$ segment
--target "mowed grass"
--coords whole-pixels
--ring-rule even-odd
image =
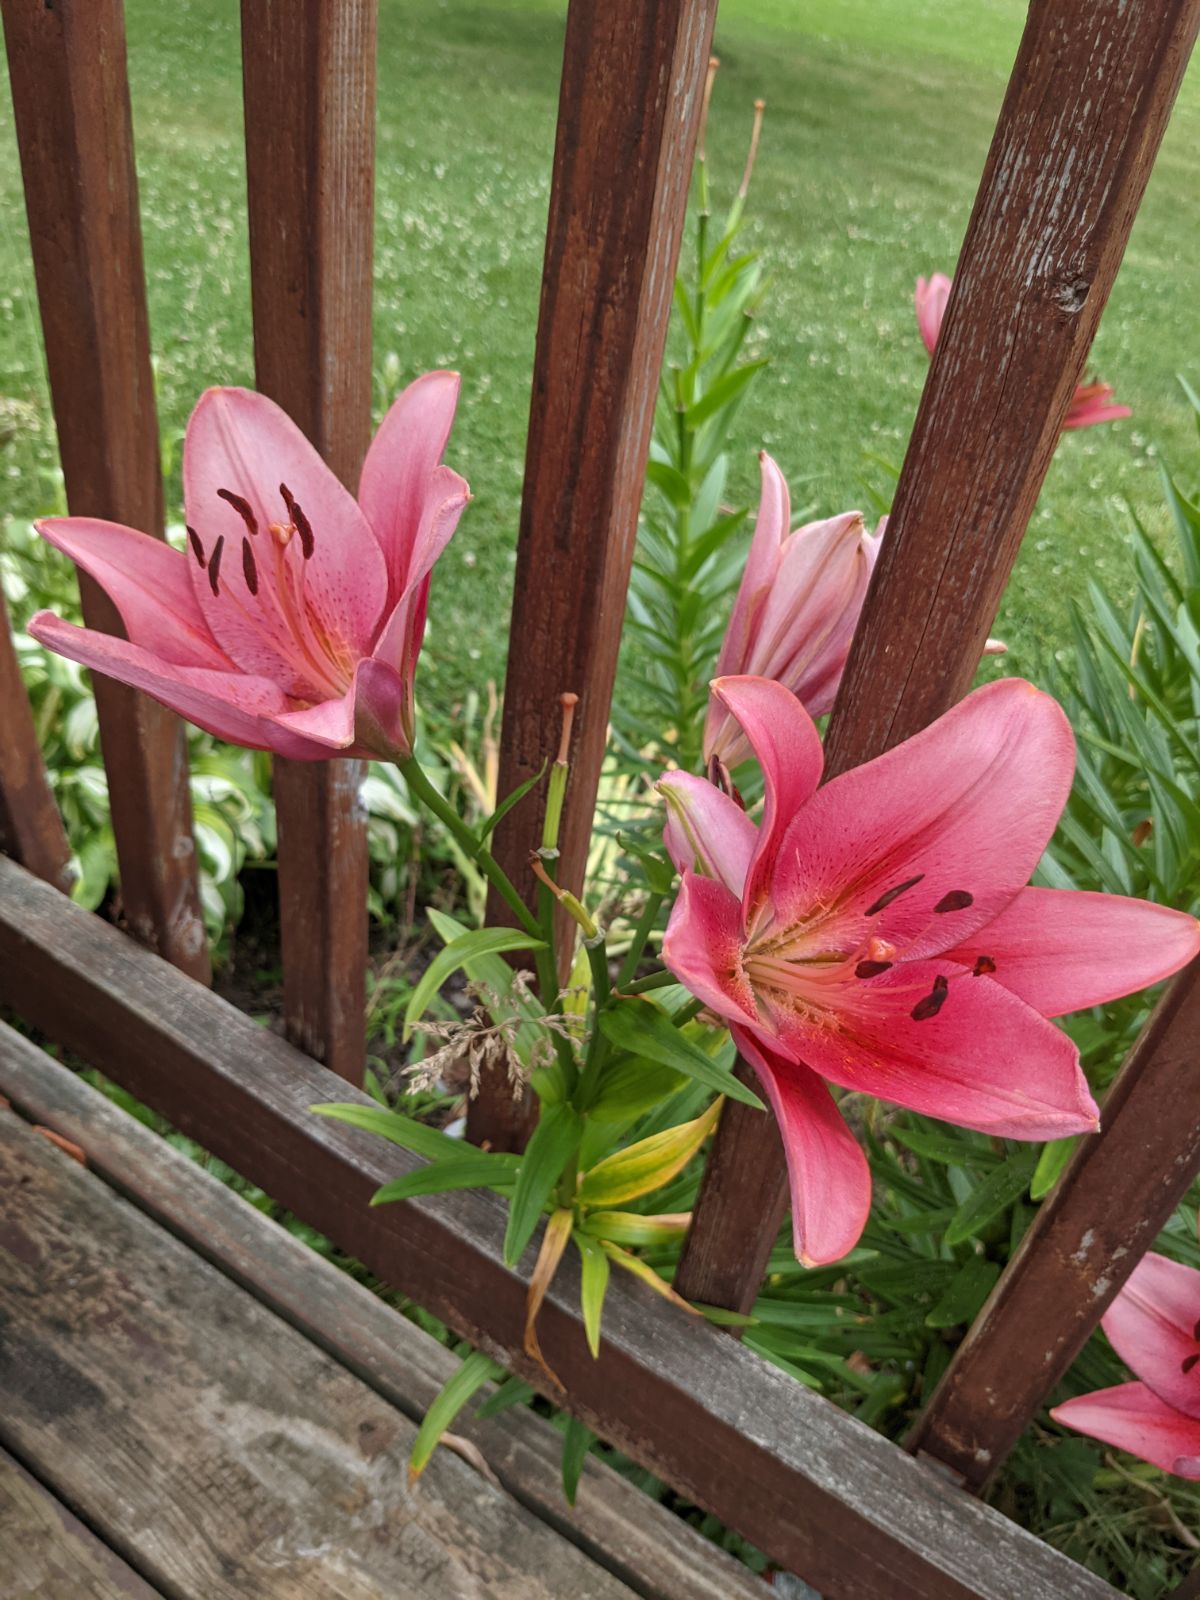
[[[741,416],[733,487],[747,499],[755,491],[755,451],[766,444],[793,480],[796,502],[837,511],[889,486],[876,457],[899,465],[928,365],[913,322],[911,295],[916,274],[953,268],[1023,22],[1019,0],[722,0],[716,45],[722,60],[709,127],[710,162],[718,202],[733,196],[757,95],[768,101],[767,119],[751,196],[749,234],[773,280],[752,343],[772,359]],[[470,479],[476,497],[436,575],[424,690],[447,707],[464,688],[503,671],[565,10],[562,0],[453,0],[417,5],[381,0],[375,331],[376,367],[406,379],[434,365],[461,369],[464,396],[450,458]],[[1193,436],[1174,384],[1177,370],[1197,371],[1193,163],[1200,126],[1200,80],[1194,67],[1184,88],[1095,347],[1092,365],[1134,409],[1133,421],[1067,436],[1059,447],[998,625],[1021,655],[1063,639],[1069,600],[1096,574],[1123,593],[1128,571],[1118,501],[1127,497],[1152,529],[1164,529],[1157,458],[1186,462]],[[237,0],[127,0],[130,61],[153,333],[163,429],[178,432],[198,392],[211,383],[252,383]],[[55,460],[6,84],[0,105],[0,393],[34,402],[44,423],[0,456],[3,513],[26,517],[47,506]]]

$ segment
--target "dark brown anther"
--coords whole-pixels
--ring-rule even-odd
[[[878,975],[890,969],[894,963],[889,961],[869,960],[863,960],[856,965],[855,974],[859,979],[868,979]]]
[[[1194,1367],[1200,1362],[1200,1352],[1192,1354],[1185,1358],[1181,1364],[1181,1370],[1184,1375],[1189,1374]]]
[[[708,781],[736,803],[744,812],[745,806],[743,798],[733,782],[729,770],[717,755],[713,755],[709,760],[706,774]]]
[[[934,912],[941,914],[966,909],[973,904],[973,895],[965,890],[956,890],[948,893],[935,905]]]
[[[972,970],[973,976],[987,975],[996,972],[996,962],[991,956],[980,954],[974,964]]]
[[[901,895],[922,881],[925,875],[921,873],[888,890],[866,909],[865,915],[870,916],[876,915],[883,910]]]
[[[257,536],[259,530],[253,511],[246,499],[230,490],[220,488],[216,491],[218,496],[230,504],[241,517],[245,524],[249,533],[253,536]]]
[[[313,530],[302,508],[286,485],[281,483],[279,487],[291,520],[300,538],[303,557],[306,561],[311,559],[315,546]]]
[[[931,993],[918,1002],[910,1014],[914,1021],[927,1020],[936,1016],[944,1003],[948,993],[948,978],[939,974],[935,979]]]
[[[1200,1319],[1194,1324],[1193,1335],[1194,1339],[1200,1342]]]
[[[219,573],[225,540],[223,535],[216,540],[208,566],[208,576],[212,592],[215,598],[219,593]]]
[[[186,525],[186,531],[189,545],[201,570],[205,568],[205,557],[202,543],[196,530],[191,525]]]
[[[258,591],[258,577],[254,555],[248,538],[243,538],[242,545],[242,555],[243,571],[247,587],[252,595],[256,596]]]

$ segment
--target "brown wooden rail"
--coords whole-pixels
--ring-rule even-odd
[[[373,206],[377,0],[242,0],[242,37],[255,365],[258,387],[286,409],[353,492],[369,439],[371,421]],[[365,991],[368,861],[365,814],[358,798],[366,764],[355,760],[308,763],[277,760],[274,768],[285,1020],[290,1039],[351,1081],[361,1083],[365,1060]]]
[[[1034,0],[964,242],[953,292],[904,463],[892,515],[826,741],[826,775],[832,776],[889,749],[948,709],[969,687],[1114,278],[1200,22],[1200,0],[1168,0],[1138,7],[1123,0]],[[764,1129],[761,1114],[733,1103],[727,1107],[702,1188],[677,1283],[687,1297],[744,1311],[753,1300],[786,1205],[786,1182],[779,1142]]]
[[[0,1000],[118,1082],[371,1268],[586,1421],[592,1428],[812,1583],[830,1600],[1113,1600],[1114,1590],[761,1358],[619,1273],[607,1292],[600,1360],[587,1351],[578,1310],[578,1277],[567,1257],[538,1319],[542,1348],[568,1390],[558,1394],[522,1350],[527,1275],[502,1266],[505,1207],[495,1196],[473,1191],[369,1210],[372,1190],[421,1161],[357,1130],[311,1115],[311,1104],[366,1096],[19,867],[0,857]]]
[[[560,879],[579,891],[591,833],[654,410],[717,0],[570,0],[528,437],[498,781],[502,796],[534,774],[557,746],[560,692],[580,693],[568,802],[560,839]],[[507,1149],[521,1142],[531,1108],[514,1101],[505,1076],[486,1082],[469,1118],[471,1138]],[[497,830],[496,855],[518,886],[532,888],[528,857],[541,843],[541,806],[530,799]],[[510,921],[504,902],[492,896],[490,921]]]
[[[49,784],[29,703],[25,695],[4,600],[0,594],[0,849],[55,886],[65,889],[69,886],[68,864],[71,852]]]
[[[160,537],[163,532],[163,502],[121,0],[55,5],[2,0],[4,31],[48,369],[68,502],[73,513],[123,522]],[[94,685],[119,864],[124,914],[131,931],[196,978],[208,980],[208,947],[199,903],[184,733],[177,719],[154,702],[98,674]],[[81,575],[82,610],[90,626],[121,634],[119,613],[95,583]]]

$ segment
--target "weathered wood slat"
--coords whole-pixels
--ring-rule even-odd
[[[159,1594],[99,1540],[12,1457],[0,1449],[0,1557],[5,1600],[119,1600],[160,1600]]]
[[[1083,1140],[951,1363],[914,1430],[910,1444],[954,1469],[971,1488],[980,1489],[992,1478],[1055,1383],[1062,1376],[1200,1171],[1200,1082],[1196,1076],[1200,1026],[1200,963],[1199,959],[1176,978],[1154,1012],[1106,1098],[1100,1135]]]
[[[1063,1600],[1098,1600],[1114,1591],[752,1353],[619,1274],[608,1293],[601,1359],[589,1357],[577,1308],[579,1280],[569,1256],[540,1313],[539,1332],[546,1357],[570,1388],[564,1402],[598,1432],[837,1600],[1012,1600],[1013,1595],[1054,1595]],[[548,1380],[522,1353],[526,1277],[500,1263],[505,1211],[495,1197],[467,1192],[370,1210],[367,1203],[376,1186],[419,1163],[365,1134],[312,1116],[307,1108],[322,1100],[364,1096],[4,858],[0,858],[0,999],[105,1072],[362,1261],[541,1388]]]
[[[89,1167],[381,1394],[416,1421],[458,1365],[452,1352],[291,1235],[15,1031],[0,1023],[0,1092],[30,1120],[56,1130],[86,1150]],[[575,1509],[568,1508],[561,1489],[561,1434],[530,1410],[520,1406],[493,1420],[476,1421],[465,1415],[455,1422],[454,1434],[473,1443],[508,1492],[646,1600],[756,1600],[763,1586],[747,1569],[593,1456],[587,1460]]]
[[[825,772],[831,777],[896,745],[948,710],[969,688],[1123,253],[1200,21],[1200,0],[1165,0],[1153,6],[1130,6],[1127,0],[1034,0],[960,257],[952,296],[909,445],[883,547],[829,729]],[[744,1310],[752,1302],[786,1205],[786,1181],[779,1153],[762,1146],[762,1163],[743,1157],[755,1145],[757,1113],[732,1103],[725,1114],[680,1271],[679,1286],[692,1298]],[[774,1192],[763,1166],[773,1163]]]
[[[257,386],[286,409],[353,491],[370,436],[374,156],[377,0],[242,0],[242,35],[254,342]],[[357,795],[366,771],[362,762],[295,763],[275,761],[285,1019],[290,1039],[350,1080],[361,1084],[364,1063],[367,868],[366,819]]]
[[[570,0],[532,394],[501,744],[499,788],[504,795],[533,775],[557,747],[560,693],[580,694],[569,793],[560,842],[559,878],[579,891],[590,840],[655,403],[717,0]],[[487,1077],[469,1116],[470,1137],[504,1149],[521,1144],[533,1106],[514,1100],[505,1077]],[[496,853],[515,883],[530,890],[529,855],[541,844],[542,806],[531,796],[496,831]],[[493,923],[512,920],[506,907],[494,894],[488,910]],[[570,963],[563,921],[562,977]]]
[[[0,594],[0,849],[58,888],[69,889],[70,848],[49,784],[28,699],[25,692],[9,626],[8,611]]]
[[[239,1600],[270,1596],[298,1600],[483,1600],[484,1595],[523,1600],[634,1600],[630,1591],[449,1451],[439,1452],[416,1487],[407,1488],[406,1463],[416,1426],[352,1374],[8,1113],[0,1113],[0,1182],[7,1200],[0,1238],[0,1315],[5,1325],[0,1357],[0,1438],[175,1600]]]
[[[163,501],[121,5],[119,0],[50,6],[27,0],[2,0],[15,120],[49,376],[68,502],[72,513],[124,522],[158,536],[163,533]],[[192,976],[208,981],[208,951],[198,892],[184,734],[178,719],[147,698],[100,675],[93,675],[126,919],[131,931]],[[84,616],[90,627],[123,633],[117,610],[93,581],[80,577]]]

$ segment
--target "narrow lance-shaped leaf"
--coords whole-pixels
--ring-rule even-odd
[[[579,1188],[579,1201],[585,1205],[611,1207],[657,1189],[676,1175],[697,1152],[718,1121],[723,1101],[719,1098],[699,1118],[651,1136],[607,1157],[584,1175]]]
[[[454,940],[436,955],[414,989],[405,1012],[404,1026],[406,1039],[411,1035],[413,1023],[419,1019],[442,984],[459,968],[483,956],[500,954],[521,949],[537,950],[545,948],[543,943],[516,929],[495,928],[474,930]]]
[[[599,1355],[603,1302],[610,1276],[609,1259],[598,1239],[590,1236],[586,1231],[576,1231],[573,1236],[581,1257],[581,1309],[588,1346],[594,1359]]]
[[[483,1385],[503,1375],[503,1369],[483,1352],[476,1350],[467,1355],[456,1372],[443,1387],[427,1411],[415,1438],[409,1460],[408,1474],[410,1485],[425,1468],[437,1445],[462,1409]]]
[[[625,1002],[601,1013],[600,1027],[606,1038],[619,1048],[685,1075],[727,1096],[759,1109],[765,1109],[762,1102],[754,1092],[715,1062],[675,1027],[665,1013],[649,1001]]]
[[[524,1251],[554,1187],[577,1148],[582,1129],[581,1119],[570,1105],[559,1103],[545,1108],[520,1161],[520,1169],[510,1208],[504,1243],[503,1255],[506,1265],[515,1265]]]

